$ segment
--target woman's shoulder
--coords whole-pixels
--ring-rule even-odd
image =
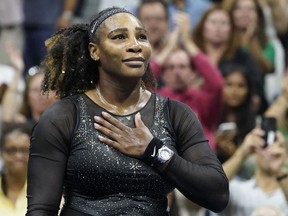
[[[67,96],[54,102],[51,106],[46,109],[41,116],[41,118],[45,118],[54,119],[54,118],[58,119],[61,117],[65,116],[69,116],[74,115],[77,109],[77,104],[75,96]]]

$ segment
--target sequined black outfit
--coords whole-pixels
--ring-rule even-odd
[[[168,215],[166,196],[175,186],[189,198],[204,206],[217,211],[226,205],[227,198],[221,197],[228,189],[228,182],[220,164],[211,150],[204,136],[200,124],[192,111],[184,104],[164,98],[158,95],[153,94],[147,104],[139,111],[146,126],[150,128],[152,134],[176,152],[165,170],[160,171],[151,167],[142,161],[122,154],[117,150],[102,143],[97,139],[98,132],[93,127],[93,115],[99,115],[104,110],[83,94],[64,98],[55,104],[43,114],[32,135],[28,177],[28,215],[54,215],[58,210],[59,203],[62,193],[62,186],[64,186],[65,205],[60,215],[67,216],[85,215],[104,216],[108,215],[155,216]],[[134,127],[134,114],[126,116],[114,116],[127,125]],[[43,185],[46,183],[44,188],[38,185]]]

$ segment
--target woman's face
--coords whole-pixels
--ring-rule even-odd
[[[100,59],[100,79],[101,77],[101,72],[111,77],[118,78],[141,78],[144,74],[148,65],[151,54],[151,47],[147,37],[146,31],[144,27],[136,17],[127,13],[118,13],[105,20],[98,31],[99,31],[99,44],[90,44],[90,52],[91,56]]]
[[[204,30],[203,35],[206,42],[220,44],[224,43],[228,41],[231,34],[231,26],[230,19],[227,13],[223,10],[218,10],[211,12],[207,17],[206,21],[204,23]]]
[[[236,4],[236,6],[232,14],[236,27],[242,29],[246,29],[249,25],[253,24],[255,25],[257,21],[257,17],[256,6],[253,0],[238,0]]]
[[[43,95],[41,91],[41,86],[44,75],[44,74],[40,72],[36,74],[35,74],[30,81],[28,87],[28,100],[30,107],[32,110],[32,112],[38,113],[42,113],[46,108],[56,101],[54,92],[49,93],[49,97],[46,96],[48,95]]]
[[[9,133],[4,139],[2,155],[4,166],[5,171],[16,175],[22,173],[26,174],[27,165],[28,161],[28,157],[30,141],[30,137],[26,134],[18,131],[14,131],[14,132]]]
[[[227,106],[235,108],[241,106],[245,101],[247,97],[249,90],[247,81],[243,75],[239,72],[238,73],[237,71],[232,73],[225,77],[224,94],[224,102]]]

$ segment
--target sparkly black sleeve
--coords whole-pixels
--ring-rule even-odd
[[[189,107],[181,103],[170,100],[168,108],[169,112],[168,115],[171,120],[171,126],[175,132],[177,141],[177,148],[178,154],[174,154],[171,160],[163,172],[163,174],[170,182],[190,200],[206,208],[216,212],[220,211],[226,207],[229,197],[229,183],[221,164],[210,147],[208,142],[205,137],[199,120]]]
[[[65,172],[67,159],[69,152],[69,146],[71,135],[75,126],[76,118],[76,109],[69,99],[63,99],[57,102],[46,111],[42,115],[39,121],[34,128],[32,133],[28,167],[27,186],[27,195],[28,205],[27,216],[37,216],[41,215],[50,216],[58,215],[59,206],[62,195],[63,183]]]

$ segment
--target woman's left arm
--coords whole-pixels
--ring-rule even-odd
[[[208,142],[205,137],[200,123],[198,119],[188,106],[175,102],[170,101],[169,108],[171,123],[177,136],[177,146],[178,154],[175,154],[162,172],[162,175],[166,177],[171,183],[175,187],[190,200],[206,208],[216,212],[223,210],[227,205],[229,198],[229,183],[221,164],[211,149]]]
[[[161,166],[155,167],[169,182],[186,196],[190,200],[204,207],[213,211],[218,212],[224,209],[228,203],[229,195],[228,180],[224,172],[221,164],[211,149],[205,137],[201,126],[197,118],[188,106],[175,101],[169,109],[171,121],[177,135],[177,146],[178,154],[174,154],[171,159]],[[149,130],[142,121],[139,113],[135,117],[135,128],[131,128],[125,125],[107,113],[102,113],[102,116],[95,117],[95,128],[106,136],[99,136],[100,141],[119,150],[126,155],[144,160],[143,156],[147,149],[158,149],[150,145],[154,143],[159,144],[160,140],[155,139]]]

